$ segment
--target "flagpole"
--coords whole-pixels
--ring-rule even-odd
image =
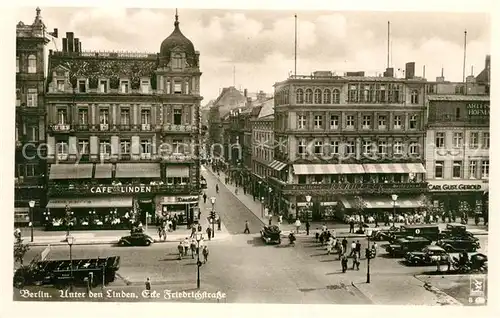
[[[297,74],[297,16],[296,14],[294,15],[295,21],[295,37],[294,54],[294,60],[295,64],[294,73],[295,77]]]

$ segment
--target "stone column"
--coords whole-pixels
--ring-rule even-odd
[[[131,156],[132,160],[139,160],[140,158],[140,140],[139,136],[132,136],[131,141]]]

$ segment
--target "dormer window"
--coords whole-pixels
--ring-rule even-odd
[[[101,93],[107,93],[108,91],[108,80],[100,80],[99,83],[99,88]]]
[[[128,80],[121,80],[120,85],[121,89],[121,93],[129,93],[129,85],[130,85]]]
[[[183,59],[181,55],[179,54],[174,54],[172,58],[172,68],[175,69],[181,69],[182,67],[182,61]]]
[[[81,93],[85,93],[86,91],[86,80],[78,80],[78,91]],[[58,88],[59,90],[59,85]]]
[[[141,80],[141,92],[146,94],[150,92],[149,91],[150,81],[148,80]]]

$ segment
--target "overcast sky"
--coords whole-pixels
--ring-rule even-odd
[[[464,30],[467,29],[467,51],[466,74],[470,74],[472,65],[476,76],[484,67],[485,54],[490,54],[490,17],[483,13],[348,12],[320,11],[280,11],[208,10],[180,9],[179,13],[180,29],[193,43],[196,50],[200,51],[200,62],[202,73],[201,92],[204,97],[203,105],[217,97],[220,88],[233,85],[233,66],[236,70],[236,87],[247,88],[252,92],[262,90],[272,94],[274,82],[285,80],[294,67],[294,13],[298,15],[298,74],[309,74],[316,70],[330,70],[341,74],[346,71],[364,71],[369,75],[383,72],[386,66],[387,54],[387,21],[391,21],[392,67],[403,69],[406,62],[416,61],[416,75],[422,77],[422,66],[426,65],[426,78],[433,81],[441,72],[442,67],[447,80],[462,81]],[[81,40],[83,50],[118,50],[148,52],[158,52],[163,39],[169,36],[173,29],[175,9],[78,8],[42,7],[42,18],[48,29],[58,28],[60,36],[56,43],[49,43],[48,49],[62,48],[61,38],[71,31]],[[35,15],[35,7],[19,9],[17,19],[31,24]]]

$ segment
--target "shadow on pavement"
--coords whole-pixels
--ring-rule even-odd
[[[325,275],[329,276],[331,275],[344,274],[346,274],[342,272],[340,268],[339,270],[335,272],[327,273]]]
[[[334,259],[332,260],[322,260],[319,262],[334,262],[339,261]]]
[[[266,246],[266,245],[263,241],[261,237],[254,237],[251,239],[247,240],[247,244],[257,246]]]
[[[160,259],[159,261],[169,262],[170,261],[181,261],[177,258],[166,258],[164,259]]]

